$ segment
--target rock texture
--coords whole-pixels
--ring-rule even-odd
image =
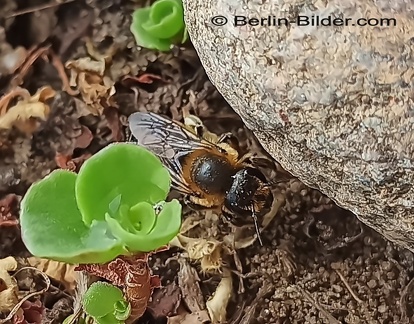
[[[414,0],[347,0],[184,0],[186,22],[191,39],[212,82],[258,138],[264,147],[282,166],[309,186],[317,188],[331,198],[339,205],[354,212],[361,220],[388,238],[414,251],[414,69]],[[298,16],[348,19],[348,26],[300,26],[294,23],[286,25],[279,19],[279,26],[269,26],[266,19],[263,26],[233,26],[235,14],[252,18],[286,18],[294,22]],[[369,22],[378,26],[359,26],[357,18],[374,19]],[[222,23],[224,18],[212,18],[219,15],[227,18],[227,24],[217,27],[213,23]]]

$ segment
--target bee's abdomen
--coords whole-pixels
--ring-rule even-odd
[[[219,156],[206,153],[206,154],[198,156],[193,162],[191,174],[192,176],[192,180],[196,183],[198,187],[206,193],[211,194],[225,193],[231,186],[233,181],[232,176],[237,172],[229,161],[224,157]]]

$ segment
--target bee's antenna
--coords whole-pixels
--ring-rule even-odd
[[[258,220],[254,209],[254,205],[252,204],[251,208],[252,214],[252,218],[253,216],[255,228],[260,245],[263,246],[263,244],[262,242],[260,233],[258,224]]]

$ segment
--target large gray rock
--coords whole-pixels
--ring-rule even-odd
[[[311,6],[300,0],[184,0],[186,21],[191,39],[212,82],[258,138],[269,153],[287,170],[311,187],[315,187],[330,197],[339,205],[354,212],[361,220],[390,239],[414,251],[414,103],[414,2],[410,0],[350,0],[313,0]],[[233,26],[235,14],[264,19],[268,16],[295,20],[298,15],[349,19],[349,26],[300,26],[296,24],[275,26]],[[357,18],[394,18],[397,26],[357,26]],[[220,27],[214,26],[211,19],[218,15],[226,17],[229,23]]]

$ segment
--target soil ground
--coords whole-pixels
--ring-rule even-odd
[[[153,111],[181,121],[183,109],[188,109],[203,120],[209,129],[218,134],[230,131],[237,135],[246,151],[254,151],[268,157],[253,136],[209,81],[191,44],[168,53],[137,49],[129,29],[132,11],[144,2],[136,1],[76,0],[61,4],[45,1],[23,1],[3,0],[0,16],[0,95],[6,94],[17,85],[33,94],[43,86],[50,86],[57,92],[50,101],[50,114],[45,121],[41,120],[20,129],[2,129],[0,136],[0,257],[27,257],[28,253],[20,239],[20,230],[14,220],[18,218],[18,202],[31,184],[59,166],[78,170],[84,160],[112,142],[127,140],[126,117],[134,111]],[[336,206],[329,198],[293,179],[278,184],[275,191],[285,198],[273,221],[263,234],[263,247],[258,243],[237,251],[242,273],[233,273],[233,292],[228,308],[228,323],[414,323],[412,291],[414,270],[413,254],[387,241],[377,233],[362,224],[350,213]],[[78,94],[63,90],[67,82],[62,72],[69,76],[69,69],[64,70],[63,65],[69,61],[92,56],[106,58],[105,74],[110,83],[105,92],[113,85],[115,93],[110,100],[95,100],[92,93]],[[50,290],[39,297],[47,312],[41,323],[60,323],[72,312],[73,294],[55,279]],[[161,300],[171,323],[196,323],[177,319],[178,303],[170,300],[177,294],[157,289],[148,311],[137,323],[167,323],[167,318],[160,309]],[[150,265],[166,287],[179,286],[180,251],[174,248],[151,257]],[[204,301],[211,296],[222,274],[203,274],[198,263],[191,263],[190,267],[198,272]],[[185,217],[207,218],[207,212],[194,212],[185,208]],[[26,280],[36,282],[36,276],[30,274],[18,281],[20,289]],[[198,235],[205,236],[209,226],[201,223]],[[230,268],[236,271],[236,264],[230,262]],[[241,276],[245,292],[240,291]],[[281,169],[273,164],[268,168]]]

